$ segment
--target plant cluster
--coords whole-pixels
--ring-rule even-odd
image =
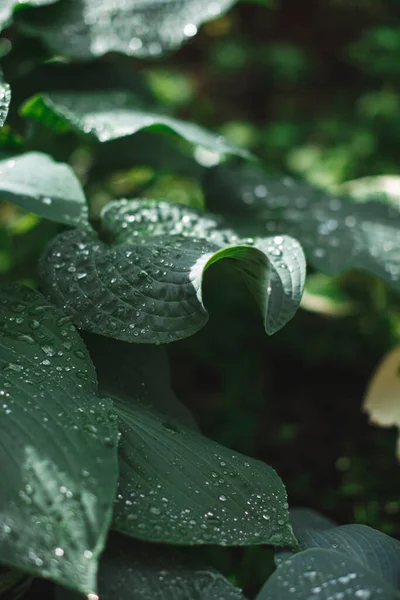
[[[308,509],[289,509],[285,486],[272,467],[234,451],[202,435],[189,409],[178,400],[172,389],[165,345],[195,335],[209,320],[202,289],[207,270],[220,261],[240,274],[240,281],[255,299],[266,334],[275,334],[295,316],[306,286],[306,267],[331,278],[353,270],[369,273],[400,292],[400,211],[392,197],[376,193],[361,181],[332,194],[290,177],[273,178],[249,151],[190,122],[167,115],[126,59],[90,62],[111,52],[141,59],[156,58],[194,36],[201,24],[230,9],[233,0],[148,2],[97,0],[31,0],[20,6],[16,0],[2,0],[0,26],[29,37],[32,53],[14,60],[36,62],[46,51],[58,56],[43,67],[44,90],[32,84],[34,93],[15,110],[7,70],[0,72],[0,199],[21,209],[20,228],[41,216],[40,240],[47,241],[38,263],[39,292],[20,280],[0,287],[0,445],[2,484],[0,504],[0,592],[15,597],[26,592],[27,576],[51,579],[60,600],[83,594],[91,600],[170,598],[209,600],[245,598],[239,588],[213,568],[189,561],[180,547],[274,545],[276,568],[257,596],[257,600],[393,600],[400,597],[400,542],[365,525],[338,525]],[[205,203],[151,198],[151,180],[145,170],[134,173],[134,197],[112,199],[87,193],[107,171],[128,170],[141,163],[166,171],[182,170],[195,179]],[[12,125],[22,119],[29,124],[23,139]],[[227,302],[236,289],[223,289]]]

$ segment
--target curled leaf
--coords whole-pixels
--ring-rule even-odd
[[[110,239],[107,244],[90,232],[72,231],[61,234],[51,241],[41,258],[40,271],[43,286],[47,294],[70,315],[78,326],[92,332],[130,342],[153,343],[166,343],[192,335],[204,326],[208,319],[208,314],[203,302],[202,287],[204,273],[215,262],[226,258],[239,271],[259,306],[267,334],[274,334],[294,316],[301,298],[305,276],[305,260],[300,246],[294,239],[284,236],[241,240],[232,230],[226,229],[211,215],[206,215],[180,205],[172,205],[162,202],[132,200],[110,203],[103,212],[103,232]]]

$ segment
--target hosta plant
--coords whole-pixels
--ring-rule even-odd
[[[37,281],[3,283],[0,289],[0,446],[2,491],[0,495],[0,593],[14,599],[23,595],[34,577],[53,581],[56,598],[122,599],[241,599],[243,592],[215,569],[186,555],[185,547],[270,545],[276,549],[276,569],[257,596],[258,600],[341,600],[393,600],[400,597],[400,542],[363,525],[337,525],[311,511],[290,510],[284,484],[272,466],[229,449],[202,434],[189,408],[177,399],[169,378],[168,345],[198,333],[209,320],[203,280],[218,261],[237,272],[257,305],[265,335],[277,334],[297,313],[306,284],[306,265],[328,277],[360,269],[400,291],[400,213],[395,202],[380,195],[364,198],[330,194],[289,178],[271,178],[250,152],[199,126],[166,114],[126,62],[111,70],[106,60],[83,66],[72,61],[91,61],[112,51],[145,59],[175,48],[197,32],[197,27],[231,7],[233,1],[199,2],[195,0],[156,2],[93,0],[33,0],[23,3],[6,0],[0,10],[0,27],[41,40],[45,58],[61,54],[63,59],[44,65],[43,85],[22,95],[19,106],[10,105],[14,73],[0,71],[0,199],[30,214],[35,223],[54,223],[43,235],[48,240],[37,263]],[[105,198],[100,207],[91,191],[110,171],[129,168],[148,163],[155,169],[190,173],[204,199],[204,206],[153,197],[146,186],[130,198]],[[237,290],[221,283],[217,291],[228,303]],[[17,131],[21,118],[27,123],[23,139]],[[75,73],[87,74],[78,86]],[[97,84],[91,86],[90,74],[95,71]]]

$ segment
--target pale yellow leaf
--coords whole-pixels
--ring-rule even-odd
[[[364,411],[368,414],[372,423],[384,427],[389,427],[396,426],[399,430],[399,436],[397,446],[397,457],[400,461],[400,346],[397,346],[386,355],[378,366],[369,384],[367,389],[363,406]]]

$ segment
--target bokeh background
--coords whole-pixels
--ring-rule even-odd
[[[141,90],[149,104],[161,105],[168,113],[206,125],[256,153],[270,172],[295,176],[330,190],[350,179],[374,175],[400,175],[400,4],[399,0],[275,0],[238,4],[231,12],[204,26],[182,49],[164,59],[148,62],[107,55],[96,64],[74,66],[75,77],[67,64],[58,80],[59,65],[49,57],[40,43],[8,29],[0,40],[0,56],[5,75],[13,87],[14,98],[8,126],[1,131],[17,149],[20,136],[26,136],[30,146],[71,162],[83,180],[95,211],[111,197],[142,196],[165,198],[201,207],[205,203],[199,177],[193,161],[170,155],[167,163],[144,145],[123,154],[119,148],[115,165],[110,152],[93,160],[90,149],[65,135],[56,139],[38,126],[27,126],[17,115],[18,105],[36,91],[65,87],[67,73],[75,90],[90,83],[100,65],[128,87]],[[286,484],[291,505],[313,507],[339,522],[366,523],[393,536],[400,537],[399,465],[394,455],[396,432],[371,426],[361,409],[367,382],[380,359],[398,341],[400,333],[400,301],[383,284],[370,277],[351,273],[328,285],[325,280],[310,280],[310,285],[320,286],[331,308],[308,303],[286,328],[271,338],[265,336],[260,318],[251,298],[223,266],[216,265],[206,277],[205,301],[211,315],[209,324],[198,335],[169,346],[174,386],[181,399],[193,410],[203,432],[230,447],[273,465]],[[0,281],[18,280],[36,286],[35,263],[44,245],[58,227],[3,202],[0,206]],[[197,552],[234,580],[251,598],[272,569],[271,551],[258,547],[246,549],[202,549]]]

